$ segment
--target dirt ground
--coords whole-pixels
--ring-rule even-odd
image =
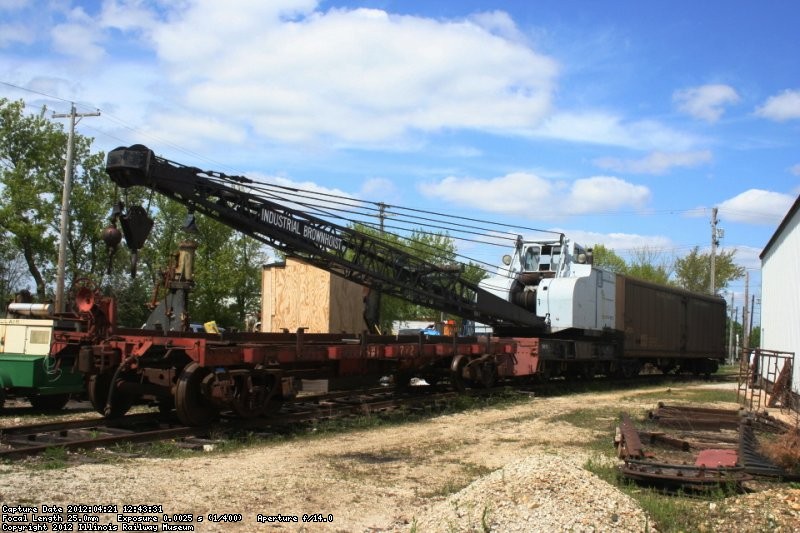
[[[550,479],[554,463],[579,476],[595,477],[581,467],[598,454],[585,444],[603,436],[611,445],[613,433],[580,428],[555,418],[578,408],[614,407],[633,413],[655,408],[660,388],[529,399],[512,407],[472,410],[402,425],[256,445],[225,454],[200,452],[188,458],[132,459],[112,464],[84,464],[51,470],[34,469],[17,463],[0,465],[0,499],[4,506],[60,506],[66,514],[68,505],[87,506],[117,505],[117,510],[75,507],[78,515],[98,516],[101,524],[117,524],[117,513],[158,516],[160,529],[165,515],[172,520],[191,513],[194,531],[316,531],[359,532],[396,531],[503,531],[509,524],[493,523],[490,516],[511,500],[524,502],[536,479],[540,485],[574,483],[574,479]],[[733,497],[709,506],[707,523],[698,524],[698,531],[792,531],[800,528],[800,490],[787,485],[769,491]],[[472,518],[455,508],[455,521],[444,522],[432,514],[451,504],[453,496],[503,468],[502,481],[505,492],[484,505],[482,516]],[[552,510],[554,524],[572,524],[571,531],[611,531],[620,513],[611,509],[607,514],[613,522],[582,526],[569,522],[579,510],[562,496],[564,504]],[[591,484],[593,495],[580,498],[584,505],[601,508],[620,492],[603,482]],[[519,466],[532,457],[548,457],[545,471],[519,473]],[[632,530],[653,530],[651,520],[631,512]],[[299,522],[267,522],[273,520],[297,517]],[[663,400],[669,402],[673,390],[663,390]],[[122,506],[161,506],[123,510]],[[223,522],[209,522],[209,515],[217,515]],[[694,384],[685,386],[701,388],[709,385]],[[13,423],[13,419],[3,418],[3,424]],[[717,404],[732,409],[734,404]]]

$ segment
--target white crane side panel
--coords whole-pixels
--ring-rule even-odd
[[[615,275],[593,268],[588,276],[546,279],[540,283],[537,293],[537,315],[549,320],[553,331],[572,328],[596,330],[613,327],[615,318]]]

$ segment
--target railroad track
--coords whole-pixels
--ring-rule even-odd
[[[371,414],[445,401],[455,397],[459,394],[451,391],[433,392],[424,391],[410,392],[399,392],[392,389],[383,388],[357,392],[340,392],[315,396],[301,397],[283,405],[280,411],[264,417],[251,419],[223,418],[212,425],[191,427],[179,424],[174,418],[158,413],[144,413],[129,415],[115,419],[99,419],[59,421],[4,428],[0,430],[0,459],[11,459],[39,454],[53,448],[72,450],[103,448],[125,443],[142,443],[174,439],[197,439],[199,443],[207,442],[210,434],[232,434],[243,431],[285,431],[285,428],[308,422],[358,415]],[[494,389],[486,389],[483,394],[491,393]]]
[[[195,427],[183,426],[173,418],[159,413],[144,413],[129,415],[116,419],[89,419],[41,423],[0,429],[0,459],[8,459],[39,454],[51,448],[62,448],[70,450],[102,448],[124,443],[142,443],[166,440],[195,438],[202,443],[212,434],[234,434],[242,431],[279,432],[304,423],[361,415],[386,413],[399,409],[424,409],[438,403],[450,401],[459,396],[486,396],[510,389],[506,386],[483,389],[471,389],[463,393],[422,386],[399,391],[393,388],[382,387],[359,391],[348,391],[298,397],[281,405],[280,410],[260,418],[244,419],[225,417],[212,425]],[[550,382],[512,389],[521,394],[542,393],[546,395],[559,394],[559,381]],[[676,376],[644,375],[637,383],[656,383],[666,379],[676,379]],[[565,387],[564,393],[575,392],[571,382],[561,382]],[[607,383],[613,387],[614,379]]]
[[[146,442],[190,436],[207,430],[207,428],[193,428],[176,424],[156,414],[144,413],[131,415],[115,419],[99,419],[53,422],[12,427],[0,429],[0,459],[5,459],[38,454],[52,448],[62,448],[70,450],[98,448],[128,442]]]

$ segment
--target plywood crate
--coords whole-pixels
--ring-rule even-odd
[[[360,333],[366,329],[363,317],[364,303],[364,287],[292,258],[288,258],[285,262],[264,266],[262,273],[262,297],[261,332],[281,332],[284,328],[294,333],[299,327],[304,327],[308,333]]]

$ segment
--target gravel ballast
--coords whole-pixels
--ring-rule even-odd
[[[114,523],[122,505],[161,505],[156,515],[193,514],[194,532],[272,532],[277,531],[344,532],[581,531],[657,531],[653,523],[632,499],[583,468],[587,461],[616,461],[608,454],[601,456],[589,443],[607,443],[610,452],[617,412],[644,412],[662,399],[669,402],[679,392],[673,384],[672,389],[653,388],[530,399],[506,408],[489,408],[433,417],[424,421],[327,435],[312,431],[310,436],[250,446],[232,452],[197,452],[189,457],[113,459],[110,463],[86,463],[48,470],[21,462],[0,464],[0,501],[5,505],[118,505],[115,513],[95,513],[102,523]],[[698,531],[754,531],[769,525],[769,531],[795,531],[800,523],[800,492],[788,487],[768,493],[734,496],[706,510],[707,522],[698,524]],[[568,422],[576,409],[591,417],[591,430]],[[208,515],[241,515],[241,522],[209,522]],[[258,517],[297,517],[298,522],[259,522]],[[302,522],[303,516],[313,519],[333,518],[333,522]]]

